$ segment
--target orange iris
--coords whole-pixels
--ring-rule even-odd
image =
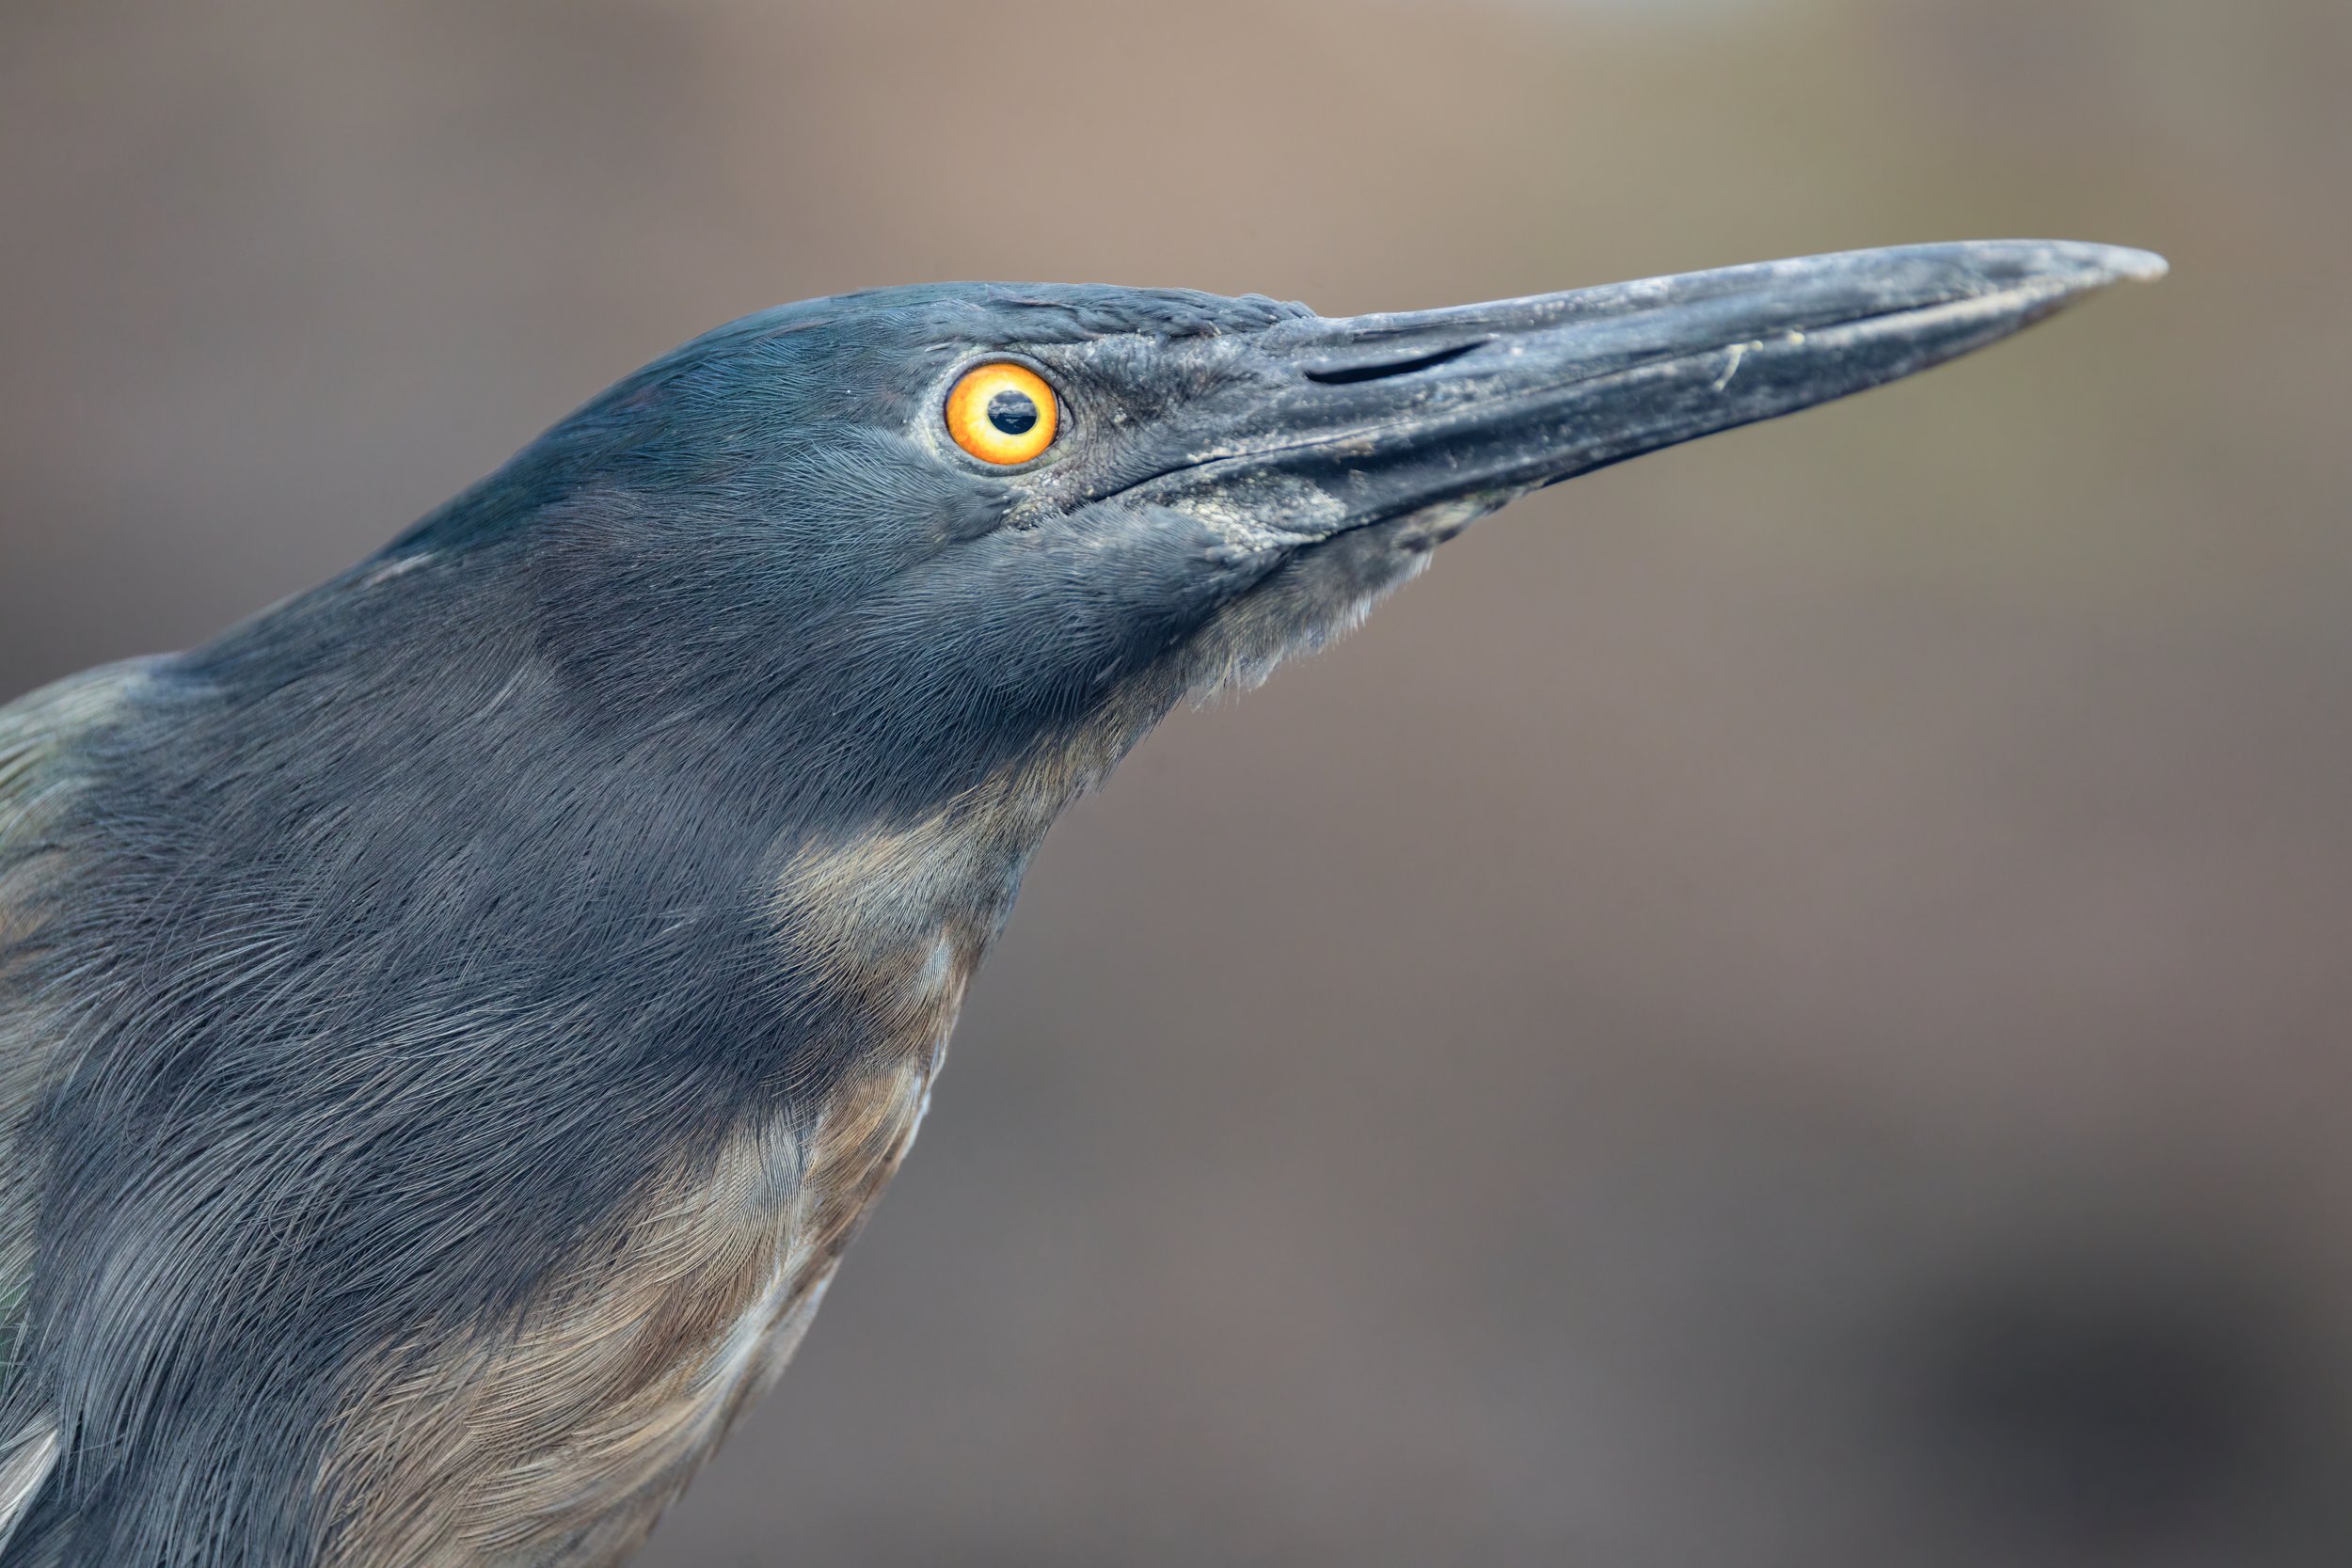
[[[1017,363],[994,362],[970,370],[957,382],[946,401],[945,419],[951,436],[963,451],[983,461],[1001,467],[1025,463],[1042,453],[1054,441],[1058,426],[1058,406],[1054,391],[1042,378]]]

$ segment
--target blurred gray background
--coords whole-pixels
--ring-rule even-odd
[[[95,660],[185,643],[361,556],[623,371],[721,319],[791,297],[927,277],[1053,277],[1266,291],[1336,311],[1427,306],[1807,251],[1958,236],[2063,235],[2162,248],[2177,270],[1920,381],[1578,481],[1475,531],[1359,636],[1238,705],[1176,719],[1056,835],[967,1013],[921,1146],[853,1256],[794,1371],[658,1531],[647,1564],[1564,1563],[1584,1568],[2346,1564],[2352,1540],[2352,467],[2344,427],[2352,341],[2352,9],[2338,0],[1195,1],[1152,8],[1011,0],[241,3],[10,0],[0,15],[0,697]]]

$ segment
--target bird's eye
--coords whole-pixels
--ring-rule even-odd
[[[947,399],[944,417],[951,436],[963,451],[987,463],[1005,467],[1027,462],[1042,453],[1054,442],[1059,422],[1056,394],[1042,378],[1017,363],[996,362],[975,367],[957,381]]]

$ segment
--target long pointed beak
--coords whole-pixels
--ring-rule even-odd
[[[1216,425],[1174,465],[1135,487],[1139,499],[1247,514],[1280,535],[1305,541],[1441,507],[1465,521],[1527,490],[1718,431],[1795,411],[1918,372],[1999,340],[2109,283],[2161,277],[2168,263],[2147,251],[2061,241],[1989,241],[1900,247],[1802,258],[1439,310],[1287,322],[1263,335],[1265,374],[1246,410],[1201,410]]]

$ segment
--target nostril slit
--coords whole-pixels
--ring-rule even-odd
[[[1309,370],[1304,372],[1309,380],[1325,385],[1353,384],[1411,373],[1442,365],[1470,353],[1483,343],[1484,340],[1476,340],[1405,359],[1367,365],[1354,365],[1325,371]]]

